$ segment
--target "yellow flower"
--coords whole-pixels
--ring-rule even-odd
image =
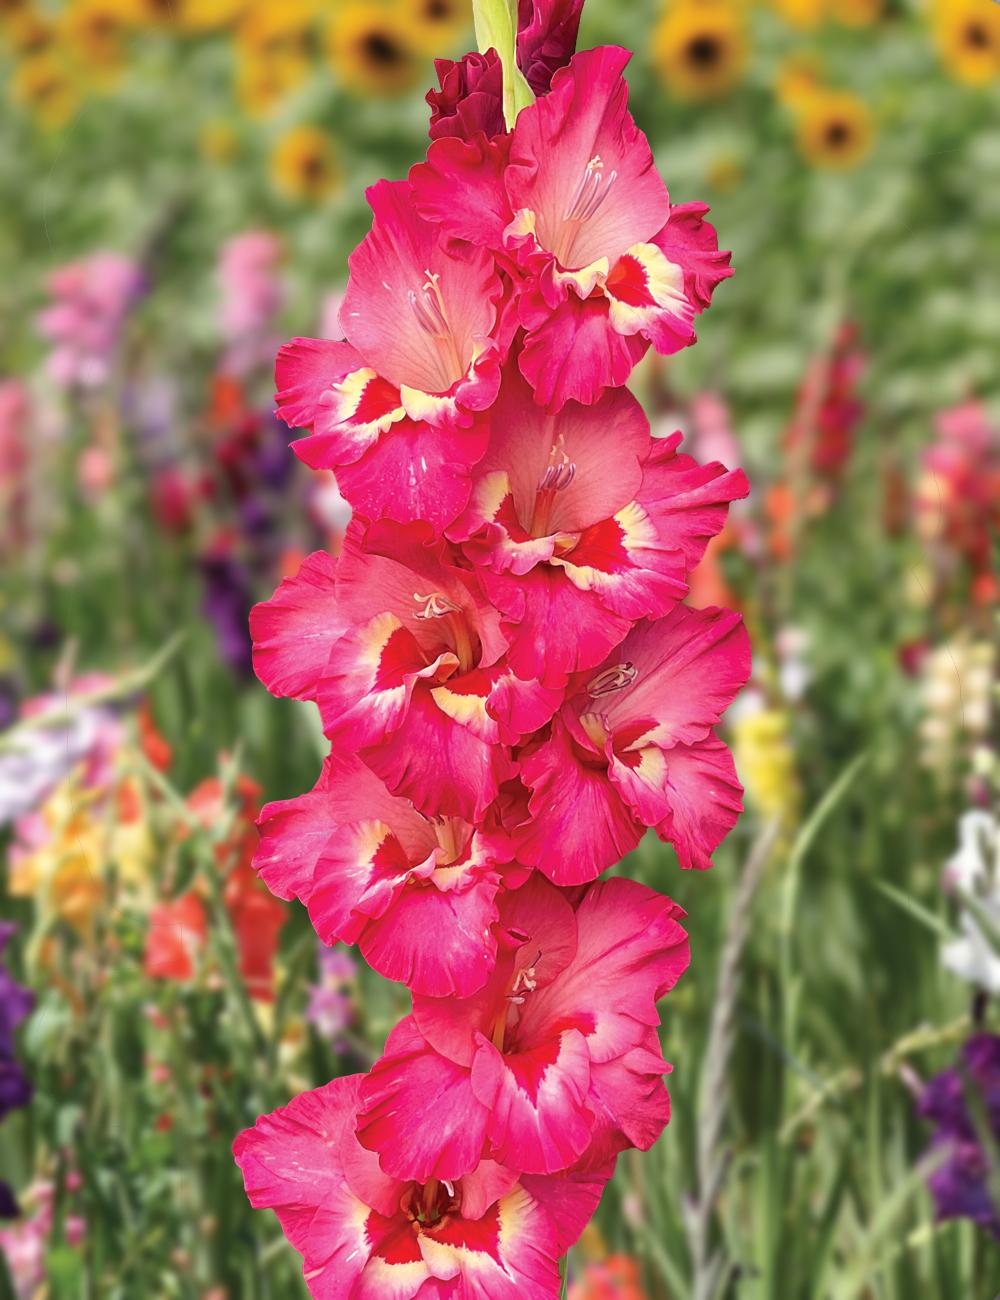
[[[1000,7],[989,0],[939,0],[934,13],[933,24],[935,39],[942,59],[949,72],[959,80],[971,85],[984,85],[1000,75]]]
[[[244,16],[249,4],[249,0],[172,0],[172,5],[178,26],[182,31],[198,34],[221,30],[234,26]]]
[[[327,50],[331,66],[346,88],[362,95],[389,95],[403,92],[412,87],[420,73],[421,66],[408,35],[394,11],[375,0],[350,0],[333,14],[329,28]]]
[[[468,0],[398,0],[397,6],[403,27],[417,50],[428,55],[440,55],[454,45],[457,38],[472,22],[472,11]]]
[[[766,820],[780,813],[787,823],[794,820],[800,794],[800,788],[795,767],[794,753],[788,735],[788,717],[780,710],[764,709],[741,717],[734,726],[734,757],[739,776],[754,803]]]
[[[785,59],[779,67],[774,84],[775,94],[780,103],[793,109],[797,109],[806,102],[822,88],[822,61],[818,55],[811,51],[800,51]]]
[[[312,202],[317,201],[341,183],[342,177],[333,139],[317,126],[303,125],[288,131],[277,143],[271,155],[271,173],[276,186],[290,196]]]
[[[812,30],[819,26],[827,15],[828,0],[771,0],[773,8],[790,24],[802,30]]]
[[[266,112],[303,80],[308,73],[309,65],[300,61],[266,56],[245,56],[237,63],[236,86],[237,96],[244,109],[252,115],[258,116]]]
[[[653,33],[652,60],[671,92],[678,98],[693,100],[715,98],[726,94],[738,81],[749,55],[749,45],[744,18],[739,6],[731,0],[683,0],[666,12]]]
[[[830,15],[841,24],[856,28],[871,26],[884,15],[884,0],[828,0]]]
[[[55,30],[50,23],[29,6],[12,13],[6,20],[3,29],[6,41],[15,52],[23,56],[39,53],[49,48],[55,42]]]
[[[265,110],[304,80],[311,70],[310,50],[313,7],[309,0],[282,0],[280,7],[269,0],[250,7],[238,28],[236,42],[239,58],[237,85],[240,100],[248,111],[258,113]]]
[[[217,120],[206,123],[199,132],[199,143],[203,156],[213,162],[223,163],[231,161],[239,155],[239,137],[234,127],[226,122]]]
[[[115,65],[125,51],[127,34],[135,22],[136,12],[129,0],[72,0],[60,18],[60,33],[65,43],[89,69],[107,71]]]
[[[129,17],[132,24],[137,27],[154,28],[176,22],[178,15],[178,0],[131,0]]]
[[[797,144],[805,160],[815,166],[835,170],[849,170],[860,164],[869,154],[874,141],[875,127],[873,113],[861,100],[849,92],[824,88],[809,96],[798,106]]]
[[[70,776],[48,799],[41,810],[50,838],[32,852],[12,860],[8,880],[8,891],[13,897],[31,897],[44,916],[59,918],[83,934],[90,930],[96,910],[103,904],[105,897],[103,874],[105,859],[102,829],[95,821],[87,805],[87,794],[79,789],[74,778]]]
[[[80,103],[80,87],[63,60],[46,52],[29,56],[17,66],[12,77],[11,90],[13,97],[25,105],[41,125],[48,129],[56,129],[65,125],[70,119]]]

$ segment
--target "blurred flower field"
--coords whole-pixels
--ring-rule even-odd
[[[265,802],[291,800],[318,780],[329,743],[314,704],[274,698],[254,675],[249,613],[315,551],[339,555],[352,513],[331,470],[312,470],[290,448],[296,434],[275,416],[274,356],[292,336],[340,340],[348,256],[372,224],[365,191],[381,178],[402,179],[427,151],[428,94],[435,63],[475,48],[471,5],[464,0],[0,0],[0,1300],[267,1300],[308,1294],[301,1259],[270,1210],[251,1209],[231,1146],[259,1116],[330,1080],[368,1070],[411,1006],[353,945],[323,945],[304,906],[269,893],[252,864]],[[704,201],[735,272],[698,319],[698,346],[664,357],[649,351],[628,383],[659,439],[684,432],[683,450],[746,472],[750,496],[736,502],[692,576],[686,603],[741,611],[753,648],[753,672],[721,727],[745,789],[745,810],[707,872],[685,870],[651,831],[611,872],[667,893],[687,913],[691,966],[660,1005],[671,1122],[649,1152],[624,1151],[593,1219],[561,1265],[569,1300],[991,1300],[1000,1291],[1000,6],[991,0],[586,0],[578,48],[620,44],[636,52],[626,72],[630,106],[675,204]],[[458,92],[444,83],[428,98],[440,118]]]

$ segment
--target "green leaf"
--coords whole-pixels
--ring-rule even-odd
[[[885,881],[875,880],[873,884],[882,894],[930,930],[948,942],[958,937],[949,925],[931,912],[909,895]]]

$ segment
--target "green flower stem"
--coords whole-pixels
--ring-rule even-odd
[[[497,50],[503,69],[503,106],[505,122],[508,130],[512,129],[520,110],[534,102],[535,97],[516,62],[517,0],[473,0],[473,7],[477,42],[480,53],[485,53],[492,48]]]

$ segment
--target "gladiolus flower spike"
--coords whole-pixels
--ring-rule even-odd
[[[714,728],[750,673],[749,643],[738,614],[685,606],[689,577],[748,485],[742,472],[694,462],[673,438],[656,439],[625,381],[650,344],[665,354],[694,342],[693,320],[731,269],[699,202],[673,206],[626,104],[625,50],[575,51],[581,0],[483,0],[476,28],[492,47],[438,67],[427,161],[370,191],[374,228],[353,255],[339,342],[295,338],[277,357],[278,415],[301,431],[295,454],[314,468],[332,470],[354,513],[339,557],[314,553],[251,617],[256,673],[273,694],[316,702],[332,749],[313,791],[263,808],[254,867],[275,896],[301,899],[323,944],[356,944],[375,970],[408,986],[413,1004],[371,1072],[303,1094],[238,1137],[234,1150],[254,1206],[273,1207],[303,1262],[310,1293],[325,1300],[465,1296],[472,1300],[541,1300],[559,1295],[558,1259],[586,1226],[622,1149],[651,1147],[670,1116],[656,1006],[689,964],[683,911],[668,899],[628,879],[597,879],[650,828],[675,845],[681,866],[704,868],[743,808],[731,755]]]

